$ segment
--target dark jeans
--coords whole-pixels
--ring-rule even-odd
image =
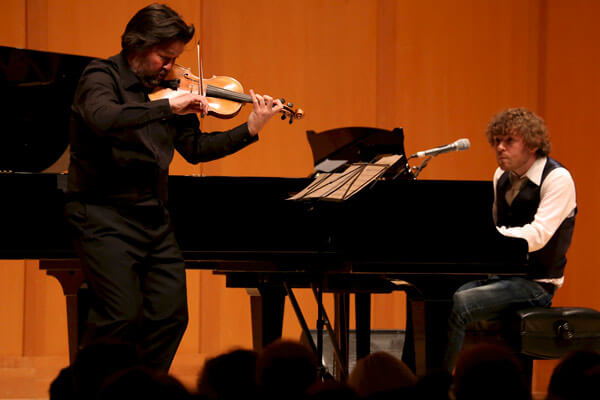
[[[117,207],[85,203],[80,201],[69,201],[66,206],[65,212],[67,220],[74,230],[74,245],[81,259],[86,280],[90,290],[91,302],[85,331],[82,337],[82,346],[104,338],[136,343],[141,350],[142,360],[147,366],[168,371],[188,322],[185,270],[182,254],[176,241],[167,210],[161,205]]]
[[[489,279],[469,282],[460,287],[454,294],[452,308],[449,319],[448,344],[444,362],[445,368],[451,372],[454,368],[457,356],[463,344],[466,326],[473,322],[498,318],[505,313],[525,308],[538,306],[547,307],[551,305],[554,290],[547,291],[540,284],[528,279],[518,277],[500,278],[495,276]]]

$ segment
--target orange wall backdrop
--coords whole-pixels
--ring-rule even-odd
[[[470,151],[439,156],[429,164],[419,179],[490,179],[496,163],[482,133],[491,116],[506,107],[527,106],[547,119],[554,147],[553,155],[571,169],[576,181],[580,211],[564,287],[558,292],[554,305],[576,305],[600,308],[600,297],[595,289],[600,261],[596,246],[600,214],[596,206],[600,198],[600,170],[594,162],[600,143],[600,123],[595,114],[600,107],[599,55],[596,42],[600,29],[592,17],[600,14],[600,3],[594,0],[459,0],[451,2],[440,0],[409,1],[371,0],[277,2],[265,0],[179,0],[166,2],[196,26],[203,53],[205,75],[230,75],[241,81],[245,88],[283,98],[306,110],[306,118],[291,125],[274,119],[263,131],[259,143],[225,159],[192,167],[177,156],[172,165],[172,174],[298,177],[311,174],[312,156],[304,133],[345,126],[404,127],[408,154],[468,137],[472,145]],[[120,50],[120,36],[128,19],[147,1],[7,0],[0,16],[0,45],[101,57],[111,56]],[[0,356],[32,356],[67,354],[65,305],[58,283],[39,272],[36,261],[1,261],[0,266],[0,321]],[[209,272],[188,272],[191,323],[177,357],[198,354],[212,356],[235,346],[251,346],[248,296],[240,289],[225,289],[224,279]],[[400,329],[404,327],[403,295],[376,296],[373,306],[373,324],[376,329]],[[244,121],[250,109],[247,105],[237,117],[227,122],[208,117],[201,122],[204,131],[223,129]],[[284,328],[286,337],[299,338],[300,330],[288,306]],[[553,364],[538,364],[535,387],[543,391]],[[195,47],[190,42],[179,63],[196,69]],[[315,320],[314,303],[307,292],[299,291],[310,321]]]

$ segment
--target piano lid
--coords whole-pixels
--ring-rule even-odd
[[[396,128],[391,131],[377,128],[365,127],[344,127],[318,132],[307,130],[307,136],[313,155],[314,167],[326,164],[335,167],[336,163],[329,161],[335,160],[345,161],[337,164],[339,166],[359,162],[370,162],[382,155],[393,154],[402,155],[406,161],[404,145],[404,135],[403,128]],[[400,162],[398,166],[388,171],[387,176],[396,176],[400,174],[406,177],[410,177],[410,172],[405,172],[405,163]]]
[[[88,57],[0,46],[0,88],[4,94],[0,103],[0,171],[27,172],[37,172],[44,171],[58,160],[67,148],[69,140],[69,129],[70,107],[79,78],[84,68],[94,58]]]

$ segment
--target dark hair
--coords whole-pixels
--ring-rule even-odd
[[[147,400],[161,400],[165,399],[174,400],[186,400],[191,399],[191,395],[182,383],[176,378],[162,371],[155,370],[142,366],[137,366],[116,373],[107,378],[102,386],[96,394],[95,398],[102,400],[127,400],[137,398]],[[95,397],[84,397],[82,398],[89,399]]]
[[[76,398],[85,399],[94,397],[97,391],[102,385],[106,378],[117,372],[133,367],[141,363],[138,349],[136,345],[132,343],[123,342],[112,338],[104,338],[96,342],[87,345],[78,351],[75,361],[71,365],[71,369],[72,381]]]
[[[585,392],[591,388],[593,376],[598,376],[600,372],[600,353],[590,350],[579,350],[568,354],[557,364],[553,371],[548,388],[548,399],[570,399],[585,398],[584,395],[591,392]]]
[[[179,40],[187,44],[193,37],[195,30],[194,25],[187,25],[180,16],[176,12],[166,5],[154,3],[138,11],[127,24],[125,31],[121,38],[122,49],[125,54],[131,54],[132,52],[143,51],[153,46],[173,40]]]
[[[212,399],[255,399],[257,395],[256,372],[256,364],[258,353],[252,350],[237,349],[207,360],[197,382],[198,393],[207,398]]]
[[[393,393],[401,389],[414,386],[417,382],[417,378],[405,363],[399,358],[389,352],[381,351],[377,351],[357,361],[355,366],[348,378],[348,383],[356,392],[361,397],[375,396],[376,394]]]
[[[270,400],[283,398],[288,399],[298,399],[303,398],[306,390],[318,380],[318,359],[312,350],[301,344],[294,341],[278,339],[266,346],[258,356],[256,370],[257,382],[262,393],[262,398]]]
[[[490,400],[497,399],[530,400],[531,394],[521,365],[517,358],[509,349],[499,345],[482,343],[464,350],[460,353],[455,369],[453,390],[456,400],[468,400],[485,398]]]
[[[524,108],[511,108],[503,111],[494,116],[487,127],[486,134],[489,143],[493,146],[495,137],[516,134],[522,136],[527,146],[532,149],[537,147],[537,156],[542,157],[549,154],[551,149],[551,145],[547,129],[543,119],[536,115],[532,112]]]

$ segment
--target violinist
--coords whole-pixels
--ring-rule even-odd
[[[205,97],[191,93],[167,99],[150,100],[149,95],[167,76],[184,47],[194,36],[194,26],[186,24],[175,11],[165,5],[153,4],[138,11],[128,23],[122,37],[122,52],[106,60],[93,61],[83,72],[72,105],[70,144],[70,162],[65,213],[91,294],[91,306],[82,338],[82,346],[106,338],[138,345],[143,362],[147,367],[168,371],[186,327],[188,319],[184,262],[181,251],[176,241],[166,206],[168,169],[176,149],[190,164],[213,160],[233,153],[258,140],[258,133],[272,116],[282,109],[281,101],[251,92],[253,107],[247,122],[228,131],[207,135],[199,131],[199,121],[196,113],[208,113],[208,103]]]

